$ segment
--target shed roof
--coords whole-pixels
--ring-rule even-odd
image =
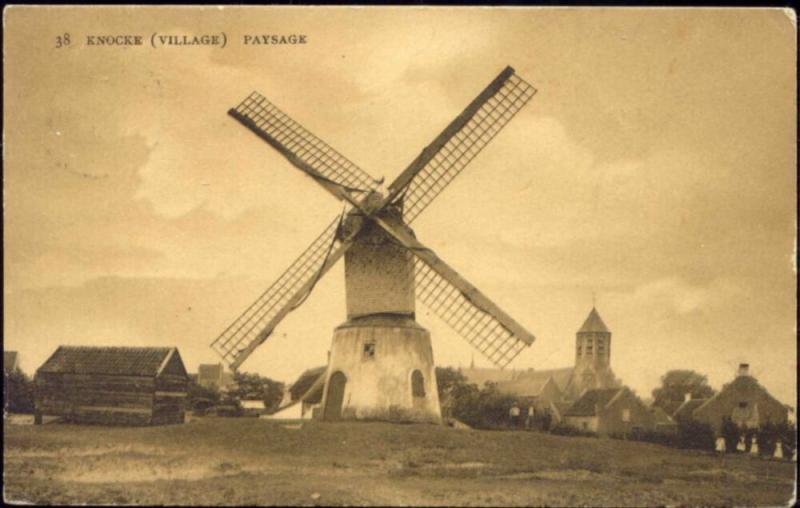
[[[57,373],[119,375],[138,376],[157,376],[172,354],[176,352],[176,348],[126,347],[97,347],[75,346],[60,346],[38,370],[38,372]]]
[[[315,368],[309,369],[302,373],[289,390],[293,401],[298,400],[305,395],[312,386],[317,381],[319,377],[324,375],[326,371],[327,366],[321,366]],[[320,383],[316,388],[313,393],[309,393],[304,402],[313,403],[311,404],[320,402],[322,398],[323,388],[324,384]]]
[[[612,388],[610,389],[598,389],[588,390],[566,411],[565,416],[595,416],[597,406],[604,407],[624,388]]]
[[[606,326],[596,309],[593,306],[588,316],[579,330],[578,333],[590,333],[595,332],[606,333],[610,333],[610,331]]]

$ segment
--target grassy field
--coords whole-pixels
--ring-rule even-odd
[[[743,456],[728,457],[698,452],[677,450],[650,444],[587,438],[563,437],[530,432],[457,430],[429,425],[394,425],[378,423],[307,423],[291,425],[257,419],[207,418],[176,426],[144,428],[117,428],[52,424],[40,426],[4,425],[4,500],[43,503],[331,505],[559,505],[563,506],[688,505],[786,505],[792,499],[795,464]]]

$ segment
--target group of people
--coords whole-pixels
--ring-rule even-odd
[[[532,405],[524,409],[515,404],[509,408],[509,423],[511,428],[521,428],[530,429],[535,427],[539,427],[543,430],[549,430],[550,425],[552,418],[550,413],[547,409],[538,410]]]

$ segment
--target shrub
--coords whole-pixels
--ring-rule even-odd
[[[598,437],[596,433],[591,431],[578,429],[568,425],[560,424],[551,429],[551,433],[556,435],[567,436],[594,437]]]
[[[741,431],[738,426],[729,417],[725,417],[722,422],[721,433],[725,443],[725,449],[726,453],[736,453],[736,448],[740,439]]]
[[[11,413],[22,413],[29,414],[34,412],[34,382],[25,374],[20,369],[16,369],[12,372],[5,375],[3,387],[4,401],[4,408]]]
[[[660,432],[642,429],[635,429],[627,434],[619,433],[610,434],[610,437],[614,439],[623,439],[636,441],[647,442],[668,446],[677,447],[678,445],[678,436],[673,433]]]
[[[766,457],[770,457],[774,456],[778,438],[778,431],[777,426],[768,421],[758,429],[756,436],[756,440],[758,447],[758,452],[760,456]]]
[[[777,434],[780,440],[782,455],[784,459],[791,460],[796,449],[797,443],[797,429],[795,425],[784,422],[776,426]]]
[[[677,446],[681,448],[686,448],[715,451],[715,439],[713,431],[710,425],[692,420],[688,421],[684,421],[679,424],[677,438]]]

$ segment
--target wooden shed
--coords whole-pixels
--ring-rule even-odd
[[[153,425],[184,423],[188,376],[177,348],[91,347],[60,346],[37,371],[35,377],[35,400],[36,422],[40,422],[43,415],[58,415],[69,422],[129,425]]]

